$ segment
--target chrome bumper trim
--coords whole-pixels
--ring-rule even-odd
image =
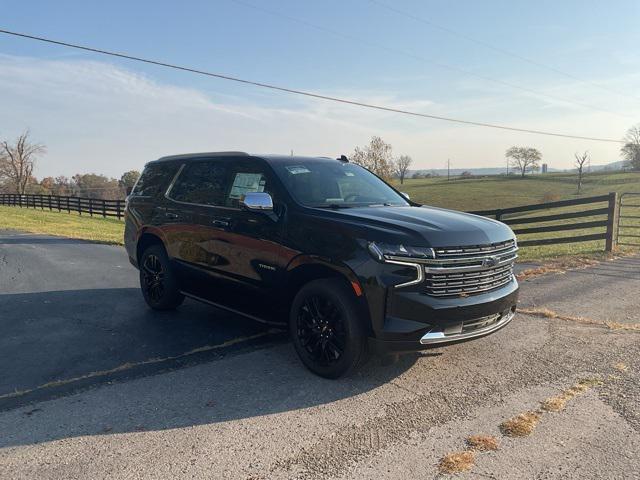
[[[451,342],[487,335],[496,331],[507,325],[515,316],[515,312],[509,310],[509,312],[502,317],[499,321],[485,328],[479,329],[475,331],[467,333],[451,334],[448,335],[443,332],[430,332],[426,334],[420,339],[420,343],[424,345]]]

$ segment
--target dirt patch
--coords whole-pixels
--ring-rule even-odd
[[[640,331],[640,324],[627,324],[618,322],[604,321],[582,317],[565,315],[546,308],[521,308],[517,311],[523,314],[546,318],[557,319],[579,323],[589,325],[603,326],[613,330]]]
[[[474,435],[467,438],[466,442],[469,448],[472,450],[481,452],[498,450],[499,446],[499,442],[497,438],[493,436],[485,435]]]
[[[475,455],[473,451],[463,451],[459,452],[449,453],[442,458],[438,466],[440,472],[450,474],[468,471],[473,467],[475,459]]]
[[[520,414],[500,424],[499,428],[504,435],[512,437],[521,437],[530,435],[537,425],[541,417],[540,412],[534,411],[529,411]]]

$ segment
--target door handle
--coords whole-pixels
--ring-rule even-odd
[[[178,214],[169,212],[166,212],[165,215],[166,218],[171,219],[178,219],[180,216]]]
[[[229,227],[231,223],[229,218],[218,218],[211,221],[214,226],[221,227]]]

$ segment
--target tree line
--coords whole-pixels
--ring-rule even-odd
[[[95,173],[77,174],[69,178],[65,176],[45,177],[39,180],[33,175],[38,158],[46,153],[46,147],[42,144],[30,140],[30,134],[27,129],[13,141],[4,140],[0,141],[0,192],[5,193],[56,195],[86,197],[109,200],[123,199],[131,190],[140,175],[138,171],[133,170],[126,172],[118,179]]]
[[[103,199],[122,199],[131,191],[140,174],[137,170],[131,170],[123,173],[119,179],[93,173],[77,174],[69,178],[65,176],[46,177],[39,180],[33,175],[38,158],[46,153],[46,145],[30,140],[30,130],[26,130],[13,141],[0,140],[0,192],[6,193],[33,194],[70,195]],[[409,155],[394,156],[392,146],[384,141],[378,136],[373,136],[368,144],[363,147],[356,147],[349,160],[366,168],[387,181],[396,178],[403,184],[413,160]],[[538,149],[531,147],[512,146],[505,153],[509,166],[513,168],[524,178],[528,174],[539,170],[542,154]],[[625,135],[620,153],[630,169],[640,171],[640,124],[630,128]],[[580,193],[585,168],[590,159],[589,152],[580,153],[575,152],[575,166],[578,177],[577,184]],[[471,176],[471,172],[464,172],[463,176]]]

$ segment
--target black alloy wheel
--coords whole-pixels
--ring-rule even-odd
[[[140,261],[140,284],[144,299],[151,308],[157,310],[169,310],[174,309],[180,305],[184,300],[184,296],[180,292],[176,278],[172,270],[170,262],[167,253],[162,245],[152,245],[145,250],[141,256]]]
[[[309,282],[300,289],[292,302],[289,321],[289,330],[295,349],[304,365],[313,372],[323,377],[335,379],[349,374],[366,359],[366,337],[364,333],[362,313],[357,297],[347,282],[339,278],[326,278]]]
[[[143,288],[151,300],[155,302],[160,301],[164,293],[164,272],[159,258],[154,253],[146,256],[142,266]]]
[[[305,299],[301,307],[298,311],[297,322],[297,334],[301,344],[313,360],[321,365],[327,365],[337,362],[343,354],[346,343],[346,335],[343,316],[338,306],[328,297],[317,295],[309,295]]]

